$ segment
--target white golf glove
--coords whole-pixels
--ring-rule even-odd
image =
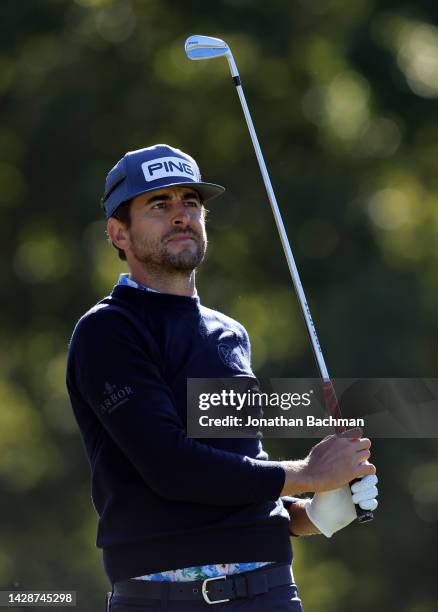
[[[330,538],[333,534],[351,523],[357,517],[356,513],[355,504],[358,504],[362,509],[374,511],[378,505],[377,499],[378,491],[376,485],[378,481],[377,476],[373,475],[369,475],[354,483],[351,487],[347,485],[331,491],[315,493],[310,503],[306,505],[305,509],[308,516],[311,521],[326,537]]]

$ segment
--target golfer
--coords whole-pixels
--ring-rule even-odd
[[[187,378],[256,378],[250,366],[250,343],[244,326],[227,316],[202,305],[196,289],[195,272],[206,252],[205,202],[222,194],[225,188],[203,181],[194,158],[165,144],[126,153],[108,174],[103,199],[108,235],[130,272],[121,275],[110,296],[104,298],[77,322],[68,351],[67,387],[91,469],[92,501],[99,517],[96,545],[103,550],[103,564],[112,588],[107,594],[107,609],[113,612],[170,610],[192,612],[218,605],[218,609],[245,612],[296,612],[302,609],[292,571],[291,536],[321,533],[328,537],[354,520],[356,515],[354,502],[371,511],[377,507],[375,467],[370,462],[370,441],[358,430],[350,430],[349,437],[329,436],[314,446],[304,460],[270,461],[258,438],[196,440],[186,437]],[[306,492],[314,492],[312,500],[292,497]],[[348,482],[364,477],[351,488]]]

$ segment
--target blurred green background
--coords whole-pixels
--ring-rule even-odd
[[[106,172],[127,151],[163,141],[183,149],[198,159],[205,179],[228,186],[227,194],[209,207],[209,254],[198,275],[198,289],[204,304],[223,311],[245,324],[252,338],[253,366],[260,377],[315,376],[316,370],[244,120],[225,60],[198,63],[187,60],[182,45],[189,34],[200,33],[223,37],[233,50],[331,374],[338,377],[436,376],[438,356],[438,106],[438,5],[432,1],[396,2],[389,0],[269,0],[174,1],[170,0],[24,0],[2,3],[0,50],[0,206],[4,230],[1,243],[0,399],[0,586],[33,589],[77,589],[79,612],[102,610],[108,585],[95,544],[96,518],[91,502],[88,465],[66,395],[64,377],[66,349],[74,323],[85,310],[110,291],[124,265],[106,241],[99,201]],[[420,612],[438,611],[438,444],[436,440],[375,440],[373,450],[380,477],[380,507],[373,525],[349,527],[332,538],[294,539],[296,574],[306,612],[363,612],[373,610]],[[272,458],[298,458],[306,453],[312,440],[266,441]]]

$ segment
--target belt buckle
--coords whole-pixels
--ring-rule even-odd
[[[210,600],[207,589],[207,583],[217,580],[226,579],[225,575],[221,576],[220,576],[208,578],[203,581],[201,589],[203,597],[205,602],[209,604],[216,604],[228,602],[231,600],[229,599],[216,600],[214,601]]]

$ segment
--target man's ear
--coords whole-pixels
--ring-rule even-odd
[[[129,246],[130,242],[129,237],[129,233],[126,227],[117,219],[113,217],[110,217],[107,222],[107,234],[112,243],[119,248],[125,251]]]

